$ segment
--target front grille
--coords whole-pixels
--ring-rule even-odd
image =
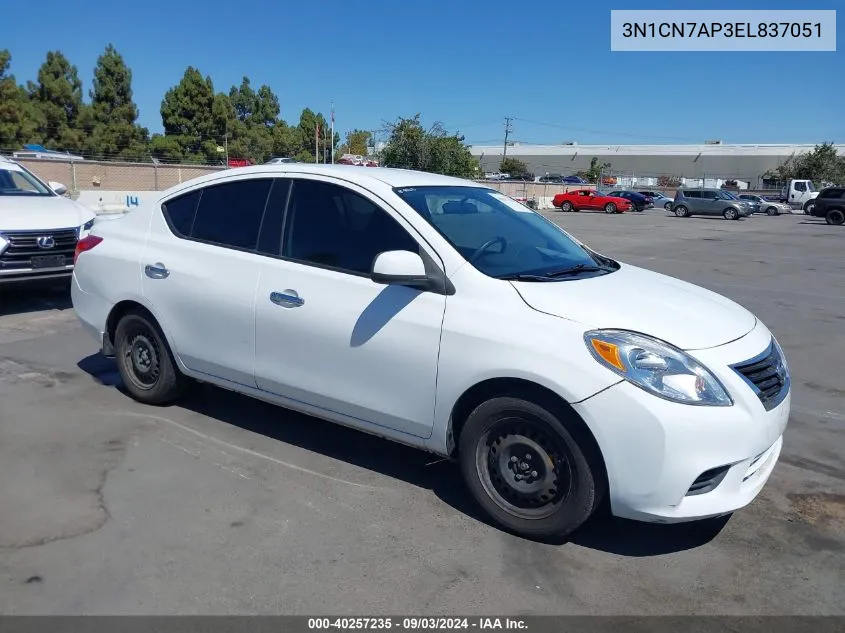
[[[10,244],[0,256],[0,271],[25,270],[32,269],[32,257],[57,256],[65,256],[66,263],[71,265],[78,238],[78,229],[57,229],[53,230],[33,231],[5,231],[1,234]],[[43,237],[52,237],[55,244],[50,248],[39,247],[38,240]]]
[[[739,364],[731,366],[756,393],[766,410],[770,410],[779,404],[788,393],[790,381],[786,366],[777,346],[773,340],[765,352],[757,357]]]
[[[729,464],[705,471],[693,482],[685,496],[693,496],[708,493],[715,489],[722,481],[730,468]]]

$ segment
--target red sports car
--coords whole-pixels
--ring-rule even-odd
[[[622,213],[631,209],[631,203],[628,199],[603,195],[593,190],[581,189],[555,195],[552,202],[553,206],[564,211],[599,210],[603,210],[607,213]]]

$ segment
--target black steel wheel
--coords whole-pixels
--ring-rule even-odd
[[[178,398],[185,386],[185,379],[179,371],[163,334],[153,318],[142,310],[134,310],[127,313],[120,318],[114,333],[114,343],[117,366],[126,391],[135,399],[146,404],[165,404]]]
[[[593,512],[603,494],[602,478],[595,472],[595,462],[587,459],[591,449],[575,438],[578,432],[571,432],[558,416],[538,404],[517,398],[501,397],[484,402],[470,414],[460,434],[459,453],[462,472],[469,488],[478,503],[496,523],[508,530],[527,537],[549,537],[566,535],[582,524]]]

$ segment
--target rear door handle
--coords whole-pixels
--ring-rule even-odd
[[[300,297],[296,291],[291,289],[287,289],[280,292],[275,291],[270,294],[270,301],[279,306],[288,308],[299,307],[304,304],[304,299]]]
[[[145,274],[149,277],[153,279],[163,279],[169,276],[169,270],[162,263],[158,262],[153,265],[145,265]]]

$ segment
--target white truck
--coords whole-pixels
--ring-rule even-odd
[[[782,201],[790,205],[791,208],[796,210],[801,209],[806,214],[811,214],[815,199],[819,192],[815,188],[811,180],[795,179],[791,179],[781,191],[781,197]]]

